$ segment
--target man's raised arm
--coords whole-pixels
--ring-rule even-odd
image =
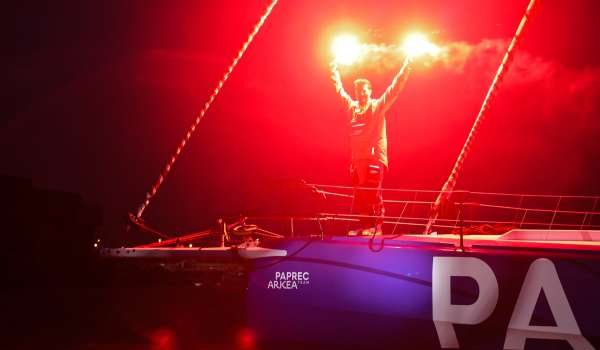
[[[335,62],[330,63],[331,71],[331,78],[334,84],[336,91],[342,99],[347,109],[351,108],[353,100],[344,89],[339,71]]]
[[[402,67],[386,90],[383,95],[379,98],[377,108],[382,110],[384,112],[388,110],[397,98],[399,94],[403,89],[405,85],[408,78],[409,74],[412,69],[412,60],[407,58],[404,62]]]

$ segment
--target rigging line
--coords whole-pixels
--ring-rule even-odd
[[[421,201],[399,200],[395,200],[389,199],[391,200],[383,200],[384,203],[388,203],[407,204],[415,204],[430,205],[434,203],[433,201]],[[319,192],[327,195],[340,197],[347,198],[354,198],[354,196],[352,195],[333,192],[325,191],[321,191]]]
[[[596,208],[598,201],[599,197],[596,197],[594,203],[592,210],[593,213],[596,209]],[[581,226],[582,228],[585,224],[586,219],[588,218],[588,214],[586,214],[582,222]],[[592,223],[591,216],[590,218],[590,224]]]
[[[334,196],[348,198],[354,198],[354,196],[349,194],[345,194],[334,192],[324,191],[320,190],[319,192],[324,194]]]
[[[371,187],[364,187],[344,186],[338,185],[318,184],[307,184],[307,186],[312,186],[324,188],[347,189],[352,190],[356,189],[367,190],[377,190],[377,188]],[[413,193],[413,192],[434,193],[439,193],[440,191],[431,190],[411,189],[401,189],[385,188],[381,188],[382,191],[406,192]]]
[[[136,248],[148,248],[161,247],[173,244],[180,243],[186,243],[200,238],[204,238],[209,236],[213,234],[212,230],[204,231],[188,235],[180,236],[169,239],[142,245],[136,246]]]
[[[545,213],[569,214],[576,215],[600,215],[600,212],[596,211],[583,211],[563,210],[551,209],[531,208],[517,207],[497,205],[486,204],[480,203],[470,203],[468,202],[463,204],[466,206],[491,208],[498,209],[502,209],[518,211],[525,211]]]
[[[353,191],[351,204],[350,205],[350,213],[354,212],[355,197],[356,195],[357,190],[356,187]],[[348,232],[349,232],[350,224],[350,222],[347,222],[346,228],[345,231]]]
[[[413,222],[403,221],[399,221],[384,220],[384,224],[396,224],[400,226],[412,226],[425,227],[426,223]],[[467,224],[504,224],[508,225],[513,223],[510,221],[498,221],[470,220],[465,220],[464,223]],[[540,228],[549,226],[547,222],[525,222],[522,226],[538,227]],[[349,217],[335,217],[330,220],[339,221],[345,221],[347,222],[358,221],[358,219]],[[555,224],[556,227],[578,228],[580,224]],[[457,226],[454,225],[447,225],[436,223],[432,226],[435,227],[453,229]],[[599,229],[600,226],[596,225],[589,225],[590,224],[584,226],[588,229]],[[392,237],[398,237],[406,234],[398,234]],[[454,220],[443,220],[447,222],[450,221],[454,222]],[[386,217],[390,219],[394,219],[394,217]],[[438,220],[438,222],[442,221],[442,220]]]
[[[409,202],[407,201],[406,201],[402,210],[399,216],[399,218],[394,226],[391,234],[393,235],[395,232],[399,223],[400,223],[400,218],[402,218],[405,211],[408,206]]]
[[[400,200],[393,200],[389,199],[391,200],[383,200],[383,202],[388,203],[392,203],[403,204],[408,203],[406,204],[421,205],[430,205],[434,203],[433,201],[420,201]]]
[[[152,186],[151,190],[147,192],[145,201],[140,206],[135,217],[140,218],[152,199],[155,195],[169,173],[180,154],[190,139],[196,128],[205,115],[223,86],[228,79],[238,62],[242,57],[276,4],[279,0],[273,0],[255,25],[252,31],[225,72],[222,78],[218,81],[217,85],[197,117],[192,124],[187,133],[178,146],[175,152],[168,161],[161,173]]]
[[[362,218],[382,218],[379,216],[370,216],[347,214],[322,213],[320,218],[312,217],[297,217],[294,219],[307,221],[328,220],[346,222],[355,222]],[[385,225],[412,226],[425,227],[427,223],[428,218],[409,217],[402,217],[387,216],[383,217]],[[484,220],[477,220],[465,219],[464,224],[485,224],[489,225],[498,224],[511,225],[516,226],[513,221],[503,221],[494,219]],[[447,228],[451,229],[456,226],[449,224],[454,223],[455,219],[440,219],[432,227]],[[548,226],[548,222],[522,222],[518,227],[520,228],[524,226],[544,228]],[[290,218],[286,216],[276,217],[270,217],[248,217],[249,220],[286,220]],[[559,227],[573,228],[573,229],[581,227],[581,224],[555,223],[554,226]],[[587,224],[583,226],[587,229],[600,229],[600,225]],[[396,237],[401,236],[407,233],[404,233],[393,236]],[[448,226],[440,223],[445,222],[449,223]],[[412,220],[412,222],[406,220]]]
[[[529,4],[514,36],[511,41],[485,97],[476,119],[450,174],[450,175],[439,194],[431,210],[430,219],[425,229],[424,233],[428,235],[431,231],[431,226],[438,216],[442,200],[447,200],[454,189],[463,164],[472,146],[475,137],[492,101],[496,94],[497,88],[509,66],[512,59],[513,50],[516,46],[520,38],[522,32],[534,6],[536,0],[530,0]]]
[[[496,192],[468,191],[464,191],[469,193],[469,195],[508,196],[531,198],[557,198],[561,197],[564,199],[588,199],[593,200],[599,197],[598,196],[572,195],[561,195],[539,194],[510,193]],[[420,193],[433,193],[438,194],[442,191],[435,190],[413,189],[389,188],[381,188],[382,191]],[[324,188],[346,189],[351,190],[355,189],[355,187],[349,186],[322,184],[307,184],[307,186],[312,186]],[[368,187],[359,187],[356,189],[371,190],[376,190],[376,188]],[[335,192],[330,194],[335,195]]]
[[[513,223],[512,221],[508,221],[486,220],[464,220],[465,223],[472,224],[499,224],[512,225]],[[541,229],[543,228],[547,230],[548,222],[524,222],[517,228],[523,228],[520,226],[537,226]],[[580,224],[559,223],[555,223],[554,226],[559,227],[566,227],[575,228],[580,227]],[[597,227],[600,228],[600,226],[596,225],[591,225],[589,224],[584,226],[588,228],[593,228]]]
[[[523,202],[524,198],[523,196],[519,196],[519,204],[518,202],[517,207],[523,207]],[[518,217],[520,213],[517,211],[516,211],[513,218],[514,224],[512,225],[516,225],[516,222]]]
[[[361,218],[381,218],[381,216],[375,216],[351,214],[331,213],[323,213],[318,217],[294,217],[295,220],[304,221],[317,221],[319,220],[326,221],[330,220],[335,221],[357,221]],[[522,222],[519,224],[513,221],[493,219],[464,219],[464,223],[469,224],[501,224],[512,225],[516,227],[527,226],[532,226],[547,227],[549,222]],[[408,224],[408,221],[400,221],[403,220],[416,221],[409,223],[417,225],[425,226],[428,218],[424,217],[416,217],[388,216],[384,216],[385,223],[394,224],[399,221],[399,225]],[[290,220],[289,216],[257,216],[253,217],[248,217],[249,220],[254,220],[258,221],[263,220]],[[555,223],[554,226],[569,227],[577,228],[582,224]],[[437,222],[454,223],[456,219],[438,219]],[[588,228],[600,228],[600,225],[594,225],[589,223],[582,226]],[[448,225],[444,227],[456,227]],[[418,223],[420,221],[423,223]]]
[[[307,217],[287,216],[250,216],[246,217],[248,220],[261,221],[269,220],[274,221],[288,220],[292,218],[299,221],[319,221],[336,220],[340,218],[358,219],[363,218],[369,219],[382,218],[381,216],[337,213],[321,213],[314,217],[305,216]],[[423,221],[424,226],[428,218],[426,217],[415,217],[387,216],[383,216],[383,219],[397,220],[401,219],[408,220]],[[438,222],[454,222],[454,219],[439,219]],[[483,220],[479,222],[494,222],[494,220]],[[470,220],[465,220],[466,222]]]
[[[553,198],[574,199],[594,199],[598,196],[570,195],[560,195],[538,194],[527,194],[513,193],[491,192],[487,192],[469,191],[469,194],[476,195],[483,195],[506,196],[512,196],[516,197],[518,196],[528,198]]]
[[[335,220],[340,218],[357,220],[360,219],[374,219],[381,218],[385,220],[410,220],[421,221],[425,222],[421,225],[425,225],[428,220],[428,217],[413,217],[391,216],[367,215],[354,214],[332,213],[321,213],[321,218],[328,220]],[[456,220],[450,219],[441,219],[439,221],[449,222],[453,222]]]
[[[428,219],[427,217],[412,217],[390,216],[382,216],[352,214],[330,213],[322,213],[317,216],[313,217],[278,216],[248,216],[246,219],[256,221],[280,221],[292,219],[300,221],[321,221],[336,220],[340,218],[356,219],[357,220],[361,218],[370,219],[380,218],[394,220],[402,219],[407,220],[423,221],[423,226]],[[454,222],[454,219],[440,219],[439,222]],[[495,220],[484,220],[483,222],[490,222]]]
[[[423,222],[393,221],[399,219],[413,219],[415,218],[385,217],[383,223],[387,225],[411,226],[424,227],[427,225],[426,218],[422,218]],[[476,220],[464,220],[464,224],[504,224],[508,225],[513,223],[512,221]],[[349,216],[343,217],[340,216],[327,219],[329,220],[347,222],[355,222],[359,221],[359,218]],[[548,226],[548,222],[524,222],[521,226],[526,226],[543,228]],[[455,225],[435,223],[431,226],[440,228],[455,229]],[[556,227],[562,227],[575,228],[580,227],[580,224],[555,224]],[[600,225],[591,225],[589,224],[584,226],[588,229],[600,229]],[[398,234],[392,237],[398,237],[407,234],[412,234],[410,233],[404,233],[402,234]],[[437,222],[445,221],[446,222],[453,222],[456,220],[450,220],[438,220]],[[371,217],[374,218],[381,218],[379,217]]]
[[[171,236],[150,227],[146,225],[146,224],[143,219],[135,217],[132,213],[128,213],[128,217],[129,221],[128,226],[132,225],[142,232],[149,233],[153,234],[162,238],[163,239],[169,239],[172,237]]]

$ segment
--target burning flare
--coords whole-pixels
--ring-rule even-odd
[[[441,49],[436,45],[430,42],[424,34],[418,33],[413,33],[407,37],[402,47],[402,49],[408,57],[413,58],[427,54],[435,57],[440,53]]]
[[[335,57],[335,62],[339,64],[346,65],[351,65],[358,59],[361,54],[361,46],[358,40],[355,36],[349,35],[344,35],[336,38],[333,42],[332,47],[332,51]]]

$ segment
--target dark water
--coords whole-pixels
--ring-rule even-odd
[[[41,280],[39,284],[31,280],[24,284],[3,287],[1,295],[3,306],[3,349],[254,349],[258,348],[251,333],[245,329],[244,290],[238,286],[214,284],[197,286],[181,276],[164,278],[162,274],[152,276],[146,271],[136,275],[130,268],[127,274],[116,270],[117,266],[90,269],[88,278],[77,276],[76,280],[69,281],[59,278],[54,283]]]
[[[236,328],[240,327],[240,314],[230,305],[217,303],[226,298],[213,296],[211,301],[200,300],[208,296],[190,291],[177,291],[167,288],[144,289],[136,288],[54,288],[52,289],[13,289],[3,296],[16,303],[5,315],[10,323],[8,344],[10,348],[23,349],[57,348],[72,349],[142,349],[147,348],[164,349],[189,348],[202,345],[208,348],[231,348]]]
[[[261,339],[260,334],[247,326],[245,275],[236,273],[233,279],[230,273],[182,272],[158,268],[156,263],[142,264],[119,261],[103,261],[99,260],[92,263],[74,262],[70,273],[56,270],[54,277],[39,273],[21,274],[22,279],[17,280],[13,277],[0,293],[3,327],[0,349],[53,349],[128,350],[149,349],[153,350],[222,349],[242,350],[347,349],[352,347],[327,344],[308,344],[295,342],[275,343],[271,340]],[[302,326],[297,332],[302,335]]]

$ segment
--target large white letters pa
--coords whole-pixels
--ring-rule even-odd
[[[432,272],[432,295],[433,319],[440,343],[442,348],[459,348],[459,344],[452,324],[464,324],[471,325],[481,323],[489,317],[495,308],[498,298],[498,284],[495,276],[489,265],[480,259],[472,257],[434,257]],[[479,288],[479,294],[476,301],[470,305],[451,305],[451,276],[460,276],[474,278]]]
[[[524,281],[508,327],[504,347],[506,349],[524,349],[526,338],[547,339],[565,339],[576,350],[594,349],[592,345],[583,337],[573,314],[553,263],[549,259],[542,258],[536,260],[531,264]],[[531,326],[530,322],[538,299],[543,288],[556,325],[557,326]]]

